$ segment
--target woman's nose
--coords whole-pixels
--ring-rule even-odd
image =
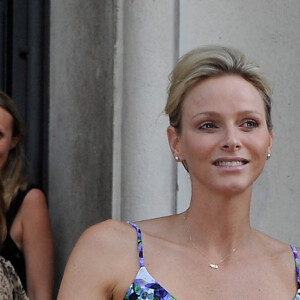
[[[230,129],[226,129],[224,133],[224,137],[221,143],[221,147],[223,150],[230,151],[235,151],[241,148],[241,144],[238,134],[234,128],[228,128]]]

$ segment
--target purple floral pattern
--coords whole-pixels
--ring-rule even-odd
[[[142,266],[139,271],[134,281],[129,288],[124,298],[124,300],[146,299],[155,300],[177,300],[172,296],[158,283],[155,280],[148,272],[146,268]]]
[[[296,271],[296,275],[297,279],[298,287],[297,293],[294,299],[294,300],[299,299],[300,299],[300,280],[299,263],[299,259],[297,250],[295,246],[294,245],[290,245],[294,254],[295,262]]]
[[[139,256],[139,260],[140,268],[138,273],[134,281],[131,285],[127,291],[125,296],[123,300],[137,300],[141,299],[158,300],[177,300],[167,292],[149,273],[144,265],[143,250],[142,239],[142,235],[140,230],[137,225],[131,222],[127,222],[137,230],[137,239]]]

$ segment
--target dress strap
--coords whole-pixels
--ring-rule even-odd
[[[24,199],[30,190],[36,188],[41,189],[38,185],[34,184],[29,184],[24,190],[20,189],[19,189],[17,194],[11,202],[9,207],[6,213],[6,220],[7,232],[9,233],[13,222],[22,204]]]
[[[299,259],[297,250],[295,246],[291,244],[290,246],[292,249],[294,256],[295,260],[296,272],[297,281],[298,285],[298,289],[300,289],[300,279],[299,264]]]
[[[144,267],[143,249],[142,238],[142,234],[140,229],[135,223],[128,221],[129,224],[136,229],[137,233],[137,242],[138,246],[139,260],[140,267]]]

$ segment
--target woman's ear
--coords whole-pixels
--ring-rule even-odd
[[[268,152],[269,153],[271,153],[272,144],[273,144],[274,135],[272,131],[271,131],[269,135],[270,135],[269,139]]]
[[[12,137],[12,138],[10,146],[10,150],[14,149],[18,143],[20,139],[20,136],[16,136]]]
[[[182,161],[182,154],[180,144],[180,137],[173,126],[169,126],[167,129],[167,134],[170,147],[171,150],[174,157],[178,157],[180,161],[181,159]]]

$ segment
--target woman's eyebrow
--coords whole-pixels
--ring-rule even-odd
[[[213,111],[207,111],[203,112],[197,113],[196,114],[192,116],[192,120],[193,119],[199,116],[206,116],[219,117],[221,114],[217,112]],[[249,114],[253,115],[257,115],[261,117],[263,116],[263,114],[257,111],[253,110],[244,110],[246,111],[242,111],[238,112],[238,115],[251,115]]]

